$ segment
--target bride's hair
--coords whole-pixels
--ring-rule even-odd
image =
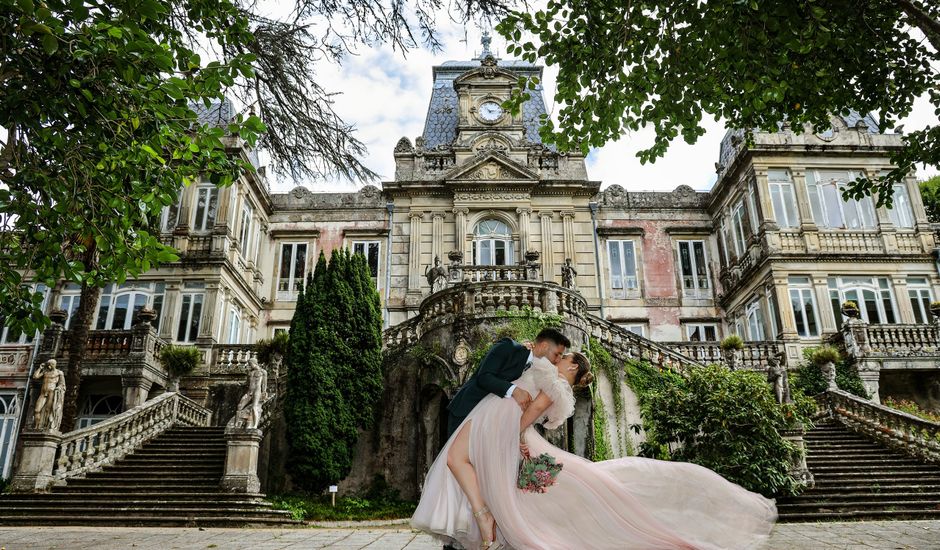
[[[578,370],[575,376],[575,380],[574,387],[579,388],[587,387],[593,382],[594,378],[589,361],[586,356],[579,352],[570,352],[573,362],[578,366]]]

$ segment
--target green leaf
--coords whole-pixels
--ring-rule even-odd
[[[44,50],[46,54],[50,55],[54,53],[58,50],[58,42],[55,36],[51,34],[44,34],[41,39],[41,43]]]

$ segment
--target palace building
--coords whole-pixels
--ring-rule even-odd
[[[433,89],[422,136],[401,138],[394,150],[395,179],[351,193],[315,193],[304,187],[273,194],[253,151],[231,138],[231,150],[259,167],[224,189],[205,182],[183,188],[179,203],[163,212],[161,239],[181,252],[179,261],[103,290],[90,338],[80,395],[80,427],[91,426],[167,392],[168,379],[154,355],[163,343],[194,345],[203,352],[204,367],[181,382],[182,393],[212,411],[226,411],[226,389],[241,384],[254,341],[288,329],[298,295],[319,254],[345,247],[367,258],[382,303],[389,348],[433,340],[439,344],[434,366],[419,366],[388,379],[390,408],[378,442],[362,443],[386,450],[356,464],[354,478],[381,471],[396,487],[415,488],[440,442],[441,409],[467,375],[466,358],[476,324],[496,312],[534,310],[561,314],[579,346],[592,336],[627,354],[669,364],[727,361],[717,343],[728,334],[740,335],[746,344],[737,360],[742,367],[764,369],[771,360],[799,366],[804,349],[829,342],[844,346],[846,333],[857,346],[849,349],[874,400],[888,392],[934,408],[940,406],[939,349],[929,304],[940,296],[935,236],[913,175],[894,188],[894,209],[877,208],[871,198],[843,201],[842,189],[859,175],[875,176],[892,168],[888,157],[902,145],[901,135],[881,133],[871,115],[834,115],[831,127],[755,132],[749,144],[740,130],[729,130],[716,154],[717,183],[705,193],[678,182],[673,192],[637,191],[631,181],[591,181],[581,153],[562,153],[540,141],[537,124],[547,110],[538,86],[517,117],[500,107],[521,76],[541,76],[542,67],[518,61],[498,60],[486,52],[481,58],[433,67]],[[9,477],[28,376],[34,360],[58,356],[64,369],[62,342],[79,299],[78,285],[66,282],[45,290],[47,310],[64,309],[67,315],[36,339],[4,329],[0,337],[0,465]],[[205,120],[227,120],[233,107],[225,102],[201,113]],[[858,303],[861,318],[849,324],[840,309],[846,300]],[[145,307],[156,312],[153,321],[137,317]],[[439,280],[425,276],[436,265],[443,267]],[[396,462],[414,465],[395,473]]]

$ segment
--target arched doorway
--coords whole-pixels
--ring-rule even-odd
[[[474,229],[473,256],[475,265],[513,265],[513,245],[511,229],[503,222],[496,219],[487,219],[479,222]]]

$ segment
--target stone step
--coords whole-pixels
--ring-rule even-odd
[[[870,486],[880,486],[909,485],[922,483],[928,485],[940,485],[940,476],[892,476],[888,477],[882,476],[875,477],[862,475],[844,476],[838,476],[829,475],[825,476],[815,476],[815,483],[816,487],[838,487],[864,484]]]
[[[92,478],[81,478],[69,480],[67,486],[97,486],[101,487],[121,485],[133,487],[137,486],[146,487],[175,486],[201,486],[217,486],[221,480],[221,475],[212,477],[208,476],[195,478],[189,477],[140,478],[142,476],[115,476]]]
[[[826,502],[839,502],[843,503],[871,501],[873,499],[923,501],[930,501],[936,504],[940,504],[940,491],[926,491],[920,492],[907,489],[885,488],[880,491],[844,491],[834,490],[824,491],[810,490],[800,495],[779,500],[777,504],[806,504]]]
[[[264,500],[264,495],[259,493],[248,494],[244,493],[227,493],[216,491],[183,491],[170,493],[163,491],[139,491],[129,492],[124,488],[117,490],[76,492],[66,492],[61,487],[47,493],[6,494],[0,496],[0,503],[15,501],[47,501],[65,502],[73,500],[77,502],[102,501],[127,499],[144,501],[161,500],[171,500],[175,502],[190,501],[229,501],[250,502],[258,505],[271,506],[268,502]]]
[[[780,515],[778,519],[780,523],[812,522],[829,521],[869,521],[934,520],[940,519],[940,510],[926,509],[915,510],[891,511],[881,510],[868,510],[844,512],[797,512]]]
[[[815,476],[817,473],[827,475],[831,473],[840,474],[850,474],[859,473],[870,475],[881,473],[910,473],[931,474],[940,475],[940,470],[935,467],[918,463],[910,464],[888,464],[875,466],[871,466],[863,464],[851,463],[834,466],[819,466],[811,467],[810,470]]]
[[[101,483],[98,479],[91,482],[85,482],[81,479],[69,480],[68,485],[55,489],[56,492],[75,494],[116,492],[123,492],[131,494],[137,492],[159,492],[165,494],[174,494],[197,492],[210,492],[218,489],[221,479],[217,479],[213,481],[183,482],[166,482],[149,480],[137,482],[126,482]]]
[[[835,500],[831,501],[814,502],[805,504],[796,504],[784,503],[776,505],[780,514],[795,512],[807,513],[828,511],[833,512],[874,511],[934,510],[940,513],[940,504],[936,501],[911,500],[907,499],[893,500],[877,500],[866,500],[851,502],[844,502]]]
[[[187,516],[176,516],[152,511],[150,515],[142,515],[131,517],[116,516],[110,517],[90,515],[65,515],[53,513],[43,515],[12,517],[0,517],[0,526],[32,526],[55,525],[100,526],[120,526],[133,527],[137,526],[166,527],[216,527],[220,528],[269,527],[281,527],[301,524],[292,520],[289,515],[271,515],[271,513],[245,513],[223,517],[204,516],[199,514]]]
[[[188,501],[178,502],[170,500],[162,501],[126,501],[111,503],[98,503],[93,507],[83,506],[81,502],[67,501],[31,501],[12,503],[6,508],[7,501],[3,500],[4,507],[0,512],[0,516],[7,517],[30,515],[44,515],[50,511],[59,511],[63,512],[77,510],[80,515],[106,515],[121,516],[150,515],[156,512],[179,516],[199,515],[216,517],[244,513],[273,513],[281,515],[283,511],[273,509],[270,504],[262,505],[251,502],[225,501],[216,503],[212,501],[196,502]]]
[[[190,499],[178,499],[174,496],[163,495],[148,499],[139,498],[139,495],[127,495],[127,499],[117,499],[112,495],[108,500],[103,499],[95,500],[92,508],[96,511],[100,510],[125,509],[162,509],[237,510],[272,510],[272,504],[258,499],[226,499],[216,500],[214,496],[203,500]],[[76,508],[82,510],[90,509],[89,500],[72,494],[70,499],[50,499],[6,498],[0,499],[0,515],[18,515],[21,510],[46,509],[53,508],[63,510]]]
[[[218,449],[181,453],[176,451],[168,450],[143,449],[126,456],[126,459],[135,458],[144,458],[160,460],[164,460],[186,458],[224,458],[227,450],[223,447]]]
[[[132,472],[146,473],[150,472],[174,474],[178,473],[189,472],[195,473],[202,472],[213,472],[221,469],[225,466],[223,461],[212,460],[207,462],[198,463],[186,462],[152,462],[148,463],[128,462],[122,461],[113,465],[106,466],[99,472],[93,472],[88,474],[89,476],[100,474],[105,475],[123,472],[134,473]]]
[[[837,457],[833,458],[807,457],[807,464],[811,470],[823,467],[832,467],[841,465],[854,466],[869,466],[878,467],[888,465],[908,466],[912,465],[923,466],[923,463],[914,459],[905,457],[853,457],[855,458]]]
[[[808,450],[806,454],[807,458],[838,457],[852,458],[861,457],[887,457],[909,458],[908,455],[897,453],[880,448],[851,450],[835,449],[822,449],[817,448]]]
[[[157,456],[143,455],[136,453],[118,461],[123,465],[141,465],[164,464],[190,464],[194,465],[213,464],[224,462],[225,457],[225,453],[220,453],[208,455],[184,456]]]

